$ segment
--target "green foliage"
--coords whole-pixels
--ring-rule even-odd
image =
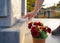
[[[34,37],[32,38],[39,39],[46,39],[48,37],[47,32],[41,31],[40,30],[40,34],[39,37]]]
[[[44,39],[48,37],[47,32],[43,32],[45,31],[41,32],[40,33],[40,34],[41,37],[39,38]]]
[[[34,8],[33,6],[32,8],[32,3],[36,4],[35,3],[35,0],[27,0],[27,12],[29,12],[33,10]]]

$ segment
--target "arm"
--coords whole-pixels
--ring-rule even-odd
[[[36,0],[35,3],[34,11],[33,11],[35,15],[39,10],[40,10],[42,5],[44,1],[45,0]]]
[[[42,5],[44,0],[36,0],[35,3],[34,10],[31,12],[27,13],[24,17],[24,18],[29,17],[30,18],[35,17],[37,13],[40,9]]]

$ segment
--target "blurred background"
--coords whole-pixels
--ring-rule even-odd
[[[60,0],[45,0],[42,6],[41,7],[41,8],[37,14],[38,15],[34,18],[60,18]],[[35,4],[35,0],[27,0],[27,12],[29,12],[33,11]]]

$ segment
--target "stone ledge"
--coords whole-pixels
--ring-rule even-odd
[[[0,43],[23,43],[24,39],[24,37],[25,33],[23,33],[24,31],[25,30],[21,28],[24,28],[24,23],[26,22],[22,23],[18,23],[14,26],[10,28],[0,29]],[[22,40],[22,38],[23,38],[23,39]]]

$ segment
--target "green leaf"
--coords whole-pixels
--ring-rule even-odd
[[[48,37],[47,33],[43,31],[42,33],[41,31],[41,39],[44,39]]]

